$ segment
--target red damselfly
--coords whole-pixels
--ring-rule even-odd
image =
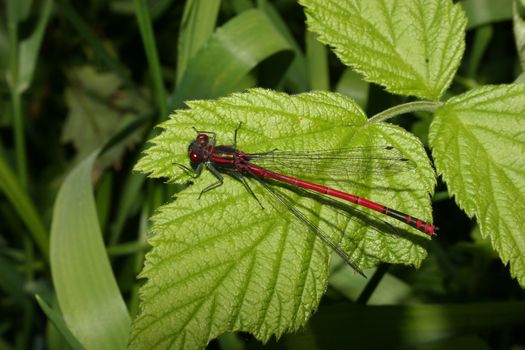
[[[251,176],[273,195],[284,206],[351,266],[357,271],[364,276],[363,272],[351,261],[343,249],[303,215],[286,196],[273,188],[264,180],[271,180],[294,186],[323,195],[343,200],[375,211],[393,218],[413,227],[430,236],[434,236],[437,229],[433,224],[364,198],[332,188],[287,175],[282,172],[292,172],[300,168],[308,171],[312,174],[321,174],[320,168],[328,166],[335,171],[342,171],[348,174],[355,173],[378,172],[383,174],[394,173],[415,167],[414,163],[408,159],[401,156],[399,151],[392,146],[360,147],[332,150],[324,150],[309,152],[285,152],[276,150],[260,153],[246,153],[238,149],[236,145],[239,126],[235,131],[233,145],[216,145],[216,133],[209,131],[200,131],[194,128],[198,135],[188,148],[188,153],[192,169],[180,164],[176,164],[197,177],[204,167],[211,171],[218,180],[202,190],[200,195],[223,184],[223,173],[228,174],[240,180],[252,196],[263,206],[246,180],[245,175]]]

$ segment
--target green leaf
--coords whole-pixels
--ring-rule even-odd
[[[476,74],[486,51],[490,43],[493,36],[493,27],[488,25],[480,27],[473,31],[472,47],[469,55],[468,60],[465,64],[465,74],[467,78],[475,79]]]
[[[70,347],[75,350],[80,349],[85,349],[82,346],[71,332],[67,326],[59,313],[51,308],[39,295],[35,295],[37,302],[42,310],[67,342]]]
[[[319,40],[332,46],[336,54],[345,64],[350,66],[363,75],[367,81],[383,85],[389,92],[431,99],[439,99],[449,85],[458,67],[463,54],[466,18],[459,4],[454,4],[449,0],[402,0],[398,1],[380,0],[371,1],[363,0],[340,1],[336,0],[300,0],[306,9],[307,22],[309,29],[319,34]]]
[[[137,119],[138,114],[146,113],[149,107],[133,92],[122,89],[123,82],[115,73],[100,73],[90,66],[81,66],[68,72],[72,82],[65,92],[66,102],[69,108],[69,113],[62,132],[62,142],[72,142],[78,152],[77,158],[82,159],[99,147],[103,145],[115,135]],[[127,135],[123,141],[113,147],[102,156],[102,163],[109,164],[119,158],[128,146],[135,144],[141,140],[142,130],[137,130]]]
[[[447,184],[449,192],[456,197],[456,202],[470,216],[475,216],[478,221],[483,237],[490,237],[492,244],[504,263],[510,262],[511,275],[518,279],[521,285],[525,285],[525,215],[525,84],[512,84],[508,85],[482,87],[451,99],[438,109],[430,129],[430,140],[437,169]]]
[[[330,250],[312,233],[281,206],[253,178],[249,182],[255,194],[263,202],[264,211],[240,182],[227,176],[223,185],[197,199],[201,190],[217,180],[205,170],[192,186],[177,194],[177,200],[161,207],[153,218],[152,251],[147,254],[145,267],[140,276],[149,279],[141,290],[141,314],[134,322],[131,339],[132,348],[154,347],[201,348],[210,340],[225,332],[248,331],[263,341],[303,326],[317,306],[326,288]],[[190,109],[179,111],[161,126],[164,130],[153,142],[135,168],[154,177],[164,177],[172,181],[190,178],[175,163],[189,165],[187,146],[197,136],[191,127],[218,132],[218,144],[231,144],[235,128],[242,122],[238,137],[238,147],[247,152],[264,151],[275,149],[296,151],[371,145],[394,145],[418,165],[413,171],[389,177],[373,175],[365,178],[338,180],[330,176],[330,169],[319,175],[319,182],[384,203],[426,219],[430,218],[430,203],[428,195],[435,183],[433,171],[419,141],[397,126],[381,123],[370,123],[356,104],[342,95],[328,92],[313,92],[293,96],[262,89],[253,90],[214,101],[188,101]],[[337,211],[313,198],[303,196],[282,186],[272,186],[275,190],[290,198],[299,210],[335,241],[341,240],[341,246],[361,268],[374,265],[379,261],[418,265],[425,256],[423,235],[411,230],[402,234],[387,233],[354,217],[350,221],[348,211]]]
[[[218,13],[220,5],[220,0],[188,0],[185,5],[184,12],[179,33],[177,63],[177,72],[176,81],[178,82],[182,77],[186,69],[187,63],[204,44],[215,28]]]
[[[330,84],[328,64],[327,50],[325,46],[317,40],[316,35],[311,32],[306,32],[306,54],[308,75],[310,82],[310,86],[312,90],[330,90]]]
[[[263,11],[254,9],[246,11],[232,19],[216,31],[190,61],[183,77],[179,84],[174,98],[176,107],[181,107],[184,101],[191,99],[220,97],[234,91],[242,79],[261,62],[277,54],[284,54],[283,61],[279,60],[279,65],[283,65],[283,72],[288,66],[289,61],[285,58],[291,58],[291,46],[273,24]],[[278,71],[277,64],[273,68]]]
[[[468,19],[467,29],[471,29],[483,25],[496,22],[508,20],[512,19],[512,2],[515,0],[462,0],[460,3],[464,10]]]
[[[18,91],[21,92],[25,91],[30,86],[37,60],[38,60],[40,47],[42,43],[46,27],[50,17],[53,4],[53,0],[46,0],[42,5],[41,13],[38,22],[34,31],[30,37],[20,43],[19,63],[18,82]]]
[[[37,245],[43,257],[48,261],[49,255],[49,248],[48,233],[37,210],[27,192],[23,190],[19,180],[10,168],[4,159],[0,154],[0,190],[11,204],[18,214],[21,220],[26,226],[33,239]]]
[[[145,53],[147,58],[149,69],[153,84],[155,97],[159,111],[160,116],[159,120],[163,120],[167,114],[168,110],[166,94],[157,47],[150,15],[150,10],[145,0],[133,0],[135,11]]]
[[[368,102],[369,92],[369,84],[361,78],[363,77],[348,68],[343,72],[338,82],[336,87],[336,91],[353,99],[357,102],[362,109],[366,110]]]
[[[147,0],[147,5],[153,21],[154,21],[161,16],[167,11],[174,0]],[[109,4],[112,11],[120,15],[134,15],[135,13],[134,4],[128,0],[112,0]]]
[[[521,16],[518,9],[518,5],[515,1],[513,4],[513,27],[515,40],[519,58],[521,64],[522,70],[525,70],[525,21]]]
[[[55,204],[51,232],[50,247],[52,276],[58,302],[67,326],[82,345],[88,349],[122,349],[126,347],[129,330],[130,319],[112,271],[103,242],[96,211],[91,180],[93,165],[98,154],[97,150],[79,164],[68,176],[59,191]]]
[[[258,2],[258,7],[264,12],[275,27],[289,44],[294,53],[294,58],[286,72],[284,84],[289,90],[298,92],[309,91],[306,70],[306,60],[302,49],[294,36],[291,32],[285,19],[282,18],[281,14],[277,11],[272,3],[264,2]]]

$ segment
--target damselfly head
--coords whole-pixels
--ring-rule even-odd
[[[194,141],[189,145],[188,150],[188,155],[192,164],[196,165],[204,161],[206,159],[205,158],[204,154],[206,149],[207,143],[203,144],[201,139],[197,138],[198,139]]]
[[[202,146],[204,146],[208,144],[209,139],[208,135],[204,134],[205,133],[200,133],[199,135],[198,133],[197,139]]]

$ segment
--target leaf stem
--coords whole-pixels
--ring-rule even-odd
[[[14,1],[7,1],[8,23],[9,47],[9,72],[7,79],[11,97],[13,114],[13,130],[15,145],[17,172],[19,176],[22,187],[26,187],[27,172],[26,167],[26,152],[24,136],[24,127],[21,110],[21,92],[19,88],[19,62],[18,51],[19,47],[18,42],[18,15]]]
[[[419,111],[423,111],[434,112],[437,108],[443,104],[441,101],[416,101],[398,105],[383,111],[373,116],[369,120],[369,122],[381,122],[399,115]]]

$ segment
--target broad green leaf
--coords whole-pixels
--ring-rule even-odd
[[[345,63],[363,75],[367,81],[383,85],[389,92],[431,99],[439,99],[449,85],[458,67],[463,54],[466,18],[459,4],[454,4],[449,0],[433,0],[429,1],[419,0],[377,0],[373,1],[363,0],[299,0],[305,8],[309,29],[319,34],[319,40],[332,46],[337,56]]]
[[[253,179],[248,179],[252,189],[263,205],[263,210],[240,182],[227,176],[223,185],[197,199],[201,190],[217,180],[207,170],[193,180],[195,184],[177,194],[176,200],[161,207],[153,217],[152,251],[147,254],[145,267],[140,276],[149,279],[141,290],[141,314],[134,322],[131,339],[132,348],[202,348],[210,340],[225,332],[242,331],[250,332],[263,341],[303,326],[317,306],[326,288],[330,250],[285,208],[276,201]],[[362,111],[353,101],[339,94],[324,92],[313,92],[293,96],[262,89],[256,89],[214,101],[188,101],[190,109],[178,111],[160,126],[165,130],[153,140],[153,144],[135,168],[154,177],[183,182],[191,179],[176,163],[188,165],[187,146],[197,136],[191,127],[217,132],[218,144],[231,144],[235,128],[242,122],[238,137],[238,147],[247,152],[264,151],[275,149],[296,151],[371,145],[394,145],[417,164],[417,169],[389,177],[379,176],[341,180],[330,176],[330,169],[318,174],[318,182],[361,195],[426,219],[430,218],[429,194],[435,183],[433,171],[419,141],[397,126],[381,123],[370,123]],[[274,185],[274,189],[291,199],[300,211],[335,241],[342,240],[340,245],[361,268],[369,267],[380,261],[418,266],[425,255],[423,234],[408,230],[386,232],[377,227],[377,217],[362,221],[361,212],[350,220],[349,211],[337,211],[313,198],[301,196],[285,187]]]
[[[438,109],[430,129],[430,142],[437,170],[443,176],[450,194],[454,195],[459,206],[470,216],[475,216],[480,226],[482,237],[490,237],[493,246],[505,264],[510,262],[511,275],[518,279],[521,285],[525,286],[525,198],[525,83],[496,86],[487,86],[475,89],[451,99]]]
[[[149,107],[133,92],[122,89],[123,81],[114,73],[100,73],[90,66],[83,66],[69,72],[71,83],[65,92],[66,102],[69,108],[69,113],[62,132],[62,142],[72,142],[78,152],[77,158],[82,159],[99,147],[103,145],[120,130],[124,129],[131,123],[136,120],[138,115],[147,111]],[[136,143],[141,139],[141,129],[130,134],[118,145],[112,148],[102,156],[102,163],[111,163],[120,157],[127,147]]]
[[[103,242],[96,211],[91,180],[94,162],[98,154],[97,150],[79,164],[68,176],[60,189],[55,203],[51,231],[50,245],[51,269],[56,296],[66,324],[79,342],[87,349],[122,349],[126,347],[129,330],[130,319],[112,271]]]

